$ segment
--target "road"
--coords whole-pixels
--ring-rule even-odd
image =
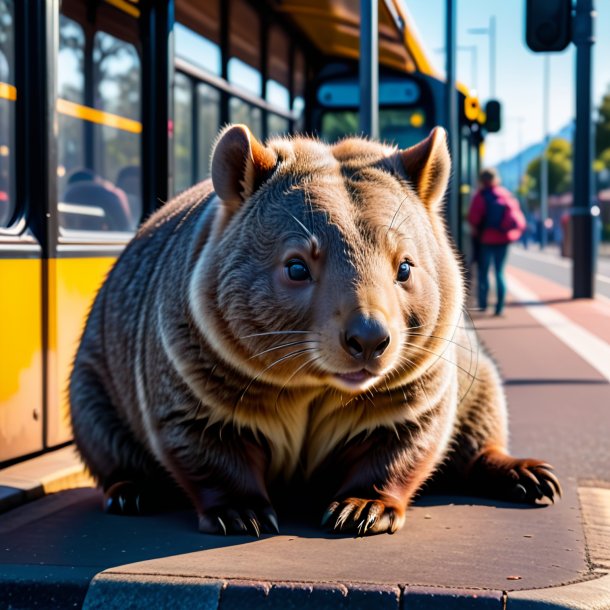
[[[523,270],[540,275],[567,288],[572,288],[572,260],[563,258],[559,254],[558,250],[550,247],[543,251],[534,246],[526,250],[518,243],[511,248],[509,260],[509,264]],[[610,258],[604,257],[599,257],[598,261],[596,279],[596,296],[610,297]]]

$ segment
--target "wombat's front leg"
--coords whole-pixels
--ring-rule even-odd
[[[425,425],[406,422],[393,428],[379,428],[372,432],[364,439],[359,437],[350,442],[336,458],[335,467],[324,466],[319,470],[326,473],[324,478],[338,476],[344,481],[336,492],[322,519],[322,525],[338,532],[348,532],[363,535],[398,531],[404,524],[406,510],[413,496],[434,470],[438,459],[437,430],[427,430]]]
[[[173,433],[171,460],[174,476],[192,499],[197,509],[200,531],[212,534],[251,534],[257,536],[262,532],[278,532],[278,521],[269,499],[265,478],[269,460],[267,450],[245,430],[236,431],[231,425],[216,424],[208,427],[205,420],[191,423],[187,429],[181,431],[174,427]],[[179,439],[180,432],[185,436]]]

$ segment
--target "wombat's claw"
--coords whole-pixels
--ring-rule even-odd
[[[209,511],[199,515],[199,530],[204,533],[220,535],[251,535],[259,539],[262,532],[279,533],[279,529],[276,515],[272,508],[266,508],[258,512],[252,509],[246,509],[239,511],[235,509],[227,508],[222,508]]]
[[[144,513],[140,487],[137,484],[130,481],[122,481],[114,484],[104,493],[104,510],[106,513],[120,515],[139,515]]]
[[[542,500],[547,499],[554,504],[556,498],[561,498],[562,490],[558,479],[552,471],[552,466],[539,460],[514,458],[495,449],[489,449],[481,454],[473,467],[473,476],[472,481],[475,491],[482,494],[516,502],[522,502],[534,504]]]
[[[322,518],[322,527],[328,525],[334,532],[341,533],[351,532],[361,536],[385,532],[392,533],[396,532],[404,523],[404,511],[392,506],[388,506],[380,500],[349,498],[340,502],[334,501],[329,505]],[[330,518],[334,518],[334,523]]]

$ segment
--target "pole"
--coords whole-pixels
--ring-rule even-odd
[[[360,30],[360,50],[359,67],[360,89],[361,96],[360,103],[360,129],[363,134],[373,138],[379,138],[378,109],[378,0],[360,0],[360,15],[361,19]]]
[[[573,251],[573,264],[572,268],[573,298],[594,298],[595,251],[594,224],[591,212],[592,166],[593,151],[592,147],[591,96],[592,83],[591,74],[591,62],[592,46],[594,42],[593,27],[594,11],[593,0],[577,0],[574,21],[574,42],[577,48],[576,63],[576,129],[573,166],[574,204],[572,211]]]
[[[541,224],[540,247],[543,250],[547,244],[547,236],[546,221],[548,217],[548,159],[547,152],[549,140],[549,123],[548,119],[549,113],[550,66],[550,57],[545,53],[543,63],[543,121],[544,143],[541,160],[540,173],[540,208]]]
[[[446,0],[446,76],[445,99],[445,125],[449,138],[449,149],[453,166],[450,179],[445,214],[448,228],[455,241],[460,245],[459,217],[458,180],[459,131],[457,105],[456,70],[456,0]]]
[[[489,26],[490,48],[490,99],[496,99],[496,18],[494,14],[493,16],[490,16]]]

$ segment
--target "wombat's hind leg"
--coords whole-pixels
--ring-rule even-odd
[[[545,498],[554,503],[556,497],[561,497],[562,493],[559,481],[553,472],[552,466],[540,460],[528,458],[516,458],[509,455],[500,448],[495,446],[489,446],[479,453],[473,462],[468,477],[468,483],[470,488],[481,495],[498,499],[516,502],[536,503]]]
[[[561,486],[550,465],[544,461],[530,458],[516,458],[510,455],[507,448],[507,421],[505,400],[499,377],[492,362],[485,354],[481,354],[477,375],[468,392],[458,406],[457,424],[451,450],[437,476],[437,483],[447,482],[461,487],[461,491],[485,497],[515,502],[535,503],[546,499],[552,502],[561,495]]]
[[[117,411],[93,368],[77,361],[71,380],[70,393],[72,427],[77,448],[85,464],[104,491],[104,511],[116,514],[139,514],[156,510],[168,499],[181,495],[166,473],[146,448],[140,443]],[[168,491],[173,485],[174,493]]]
[[[187,507],[189,503],[187,498],[181,490],[161,472],[159,477],[151,481],[132,480],[128,479],[105,485],[104,490],[103,508],[108,514],[131,515],[141,515],[150,514],[164,510],[180,507]]]

